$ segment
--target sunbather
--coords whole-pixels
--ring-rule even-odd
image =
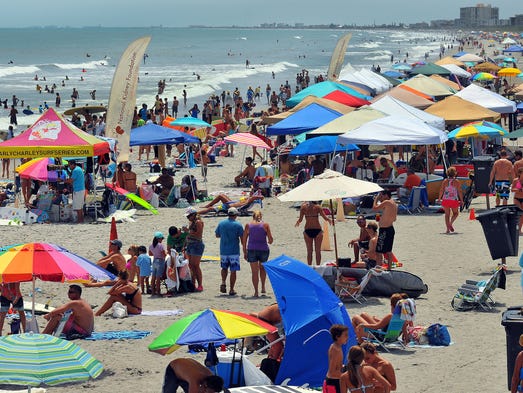
[[[340,376],[341,392],[374,393],[379,392],[390,393],[390,384],[377,370],[372,367],[362,363],[365,356],[365,351],[361,347],[356,345],[350,348],[348,358],[347,371]],[[380,390],[376,390],[379,385]]]
[[[129,275],[128,271],[123,271],[118,274],[119,279],[112,288],[108,291],[109,297],[108,299],[95,314],[96,316],[100,316],[112,307],[115,302],[119,302],[127,308],[128,314],[141,314],[142,310],[142,294],[138,287],[128,281]]]
[[[219,194],[210,202],[206,205],[200,208],[197,214],[205,214],[211,212],[215,212],[217,213],[222,212],[226,213],[230,207],[234,207],[238,209],[242,209],[248,206],[258,200],[262,200],[265,198],[259,194],[254,194],[250,196],[246,199],[234,200],[234,201],[225,194]],[[222,205],[216,206],[219,202]]]
[[[369,342],[365,342],[360,345],[365,352],[365,364],[371,366],[377,370],[390,384],[390,390],[395,392],[396,388],[396,378],[394,368],[391,363],[387,360],[378,355],[377,348],[373,343]],[[376,386],[375,393],[381,393],[386,391],[382,386]]]

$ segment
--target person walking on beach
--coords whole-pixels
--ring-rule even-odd
[[[310,201],[302,203],[300,210],[300,215],[294,227],[299,227],[304,217],[305,219],[305,227],[303,233],[307,251],[307,261],[308,265],[312,265],[313,248],[315,252],[315,261],[317,266],[319,266],[321,262],[321,245],[323,238],[323,231],[319,220],[319,216],[331,224],[333,223],[326,215],[318,201]]]
[[[252,283],[254,288],[254,293],[253,297],[258,297],[258,285],[261,281],[261,291],[262,295],[266,293],[265,283],[266,281],[266,273],[263,264],[268,260],[269,254],[269,244],[273,244],[273,239],[269,224],[262,221],[262,212],[258,210],[253,213],[253,217],[251,222],[246,224],[243,233],[243,241],[242,239],[244,259],[249,263],[251,270]]]
[[[162,393],[175,393],[180,386],[185,393],[217,393],[222,391],[224,382],[222,377],[215,375],[208,369],[193,359],[185,358],[179,358],[170,362],[166,369],[162,389]]]
[[[187,91],[184,89],[182,92],[183,99],[184,105],[184,109],[187,105]]]
[[[495,186],[496,198],[496,206],[499,206],[502,199],[503,205],[507,205],[508,200],[510,193],[511,184],[514,176],[513,167],[511,161],[507,159],[507,152],[504,150],[500,150],[500,157],[494,164],[490,174],[489,187]]]
[[[397,217],[397,203],[392,199],[390,190],[384,190],[374,198],[373,206],[373,210],[382,212],[379,222],[379,232],[376,252],[383,254],[386,258],[388,263],[388,270],[391,270],[393,256],[392,251],[395,233],[393,225]]]
[[[155,232],[152,243],[149,247],[149,255],[153,257],[152,270],[152,281],[151,285],[152,289],[152,296],[161,296],[161,291],[160,286],[162,278],[165,274],[166,266],[166,253],[165,248],[162,243],[164,236],[162,232]]]
[[[447,169],[447,179],[443,180],[440,188],[439,197],[441,201],[441,205],[444,209],[445,214],[446,234],[453,233],[454,229],[453,225],[459,214],[459,208],[463,202],[463,197],[461,185],[457,179],[456,180],[457,171],[455,167],[451,167]]]
[[[185,214],[190,223],[189,228],[189,232],[186,238],[186,248],[185,250],[188,257],[192,280],[197,292],[203,291],[203,283],[202,272],[200,266],[201,258],[203,254],[205,247],[203,240],[203,234],[204,224],[197,211],[192,207],[188,207]]]
[[[73,192],[73,200],[72,209],[76,212],[77,218],[77,223],[83,223],[84,218],[83,213],[83,208],[85,200],[85,182],[84,175],[83,171],[81,167],[77,165],[75,160],[69,160],[70,178],[65,181],[72,184]]]
[[[333,324],[329,330],[333,341],[328,350],[328,370],[323,386],[323,393],[347,393],[341,389],[340,379],[342,374],[343,362],[343,346],[348,342],[348,327],[340,324]]]
[[[56,108],[59,108],[61,103],[61,98],[59,93],[56,93],[55,104]]]
[[[216,237],[220,239],[220,255],[221,277],[222,281],[220,287],[220,293],[227,293],[226,280],[230,269],[230,280],[229,295],[232,296],[236,295],[236,291],[234,289],[237,277],[237,273],[236,272],[240,270],[240,241],[244,246],[243,232],[243,228],[241,224],[236,221],[239,211],[234,207],[230,207],[228,210],[228,218],[220,222],[215,230]]]
[[[23,332],[26,332],[26,318],[24,308],[24,303],[22,295],[20,289],[20,282],[15,282],[13,283],[0,283],[0,336],[2,335],[3,327],[6,316],[11,306],[13,310],[17,311],[19,315],[20,324],[21,324]]]

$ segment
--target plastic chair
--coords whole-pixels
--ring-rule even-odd
[[[390,352],[387,346],[391,344],[400,344],[403,349],[407,349],[403,343],[399,338],[402,334],[403,328],[405,321],[401,317],[401,307],[397,305],[394,310],[393,314],[386,331],[379,329],[373,329],[365,328],[364,331],[368,334],[363,339],[374,343],[384,348],[388,352]]]
[[[357,286],[353,286],[348,282],[343,280],[341,274],[335,283],[335,294],[342,300],[353,300],[361,304],[362,304],[368,300],[362,295],[365,288],[373,275],[378,275],[382,274],[374,269],[370,269],[362,278],[361,282]]]
[[[409,196],[408,203],[406,204],[400,202],[398,208],[400,212],[406,212],[410,214],[418,213],[422,211],[421,201],[422,199],[422,192],[426,192],[426,186],[419,186],[417,187],[413,187]]]

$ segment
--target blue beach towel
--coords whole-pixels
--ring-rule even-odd
[[[142,339],[150,335],[152,333],[149,331],[130,330],[130,331],[123,330],[121,331],[113,331],[97,332],[93,332],[91,336],[84,339],[89,340],[95,341],[99,340],[111,340],[134,339]]]

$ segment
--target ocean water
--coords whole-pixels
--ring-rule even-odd
[[[36,83],[42,86],[56,84],[62,98],[61,111],[71,107],[70,95],[75,87],[80,95],[77,105],[107,104],[114,70],[122,53],[130,42],[145,35],[153,36],[140,70],[140,79],[137,95],[137,105],[153,103],[159,80],[167,80],[163,96],[171,102],[174,95],[180,99],[184,87],[188,93],[188,108],[196,103],[200,106],[209,95],[238,87],[244,96],[248,87],[260,86],[263,93],[268,82],[274,90],[289,80],[294,92],[296,74],[303,69],[308,70],[311,78],[320,74],[326,74],[332,52],[338,39],[348,31],[330,30],[199,28],[44,28],[0,29],[0,49],[2,54],[0,68],[0,99],[11,98],[14,94],[34,111],[45,102],[54,107],[55,95],[44,92],[37,94]],[[432,59],[438,58],[440,44],[450,44],[451,33],[399,30],[389,31],[353,30],[345,61],[357,68],[379,64],[383,71],[390,67],[390,56],[401,61],[408,52],[410,61],[422,60],[427,51]],[[23,115],[19,105],[18,128],[33,123],[38,115]],[[8,127],[8,110],[0,108],[0,131]],[[92,100],[88,93],[96,89],[96,99]],[[246,60],[250,61],[250,67],[246,68]],[[35,74],[41,80],[35,81]]]

